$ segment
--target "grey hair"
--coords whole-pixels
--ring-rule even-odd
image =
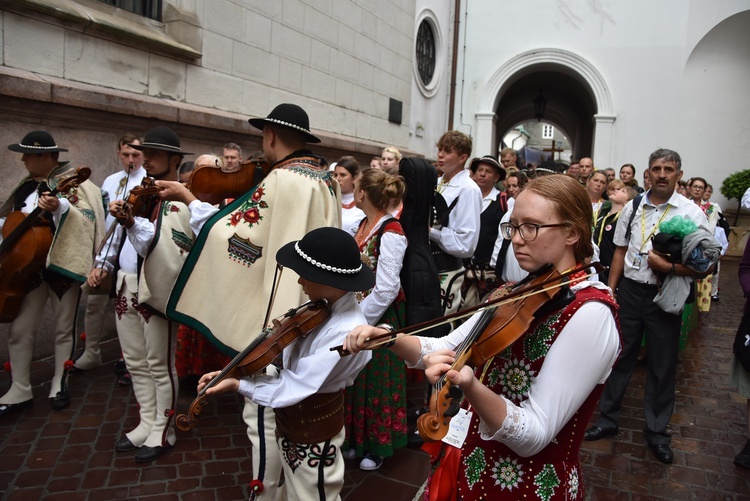
[[[677,169],[681,171],[681,164],[682,164],[680,155],[675,151],[667,149],[659,148],[650,155],[648,164],[650,169],[653,162],[659,159],[663,159],[667,161],[674,161],[677,165]]]

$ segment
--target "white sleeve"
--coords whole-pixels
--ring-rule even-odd
[[[721,255],[723,256],[729,248],[729,244],[724,231],[721,227],[717,226],[714,231],[714,236],[721,245]]]
[[[423,360],[424,356],[435,351],[442,349],[448,349],[453,350],[462,343],[471,331],[481,316],[482,312],[480,311],[471,316],[468,320],[452,331],[448,335],[438,338],[417,336],[420,342],[421,347],[419,359],[413,365],[406,362],[407,367],[425,370]]]
[[[114,264],[117,258],[121,240],[123,233],[125,230],[124,226],[117,223],[112,223],[116,225],[114,231],[95,258],[93,266],[94,268],[103,267],[110,274],[114,269]]]
[[[51,213],[55,227],[59,227],[60,221],[62,216],[70,210],[70,202],[65,198],[58,198],[59,202],[58,210],[51,211]]]
[[[446,253],[459,258],[470,258],[475,252],[479,237],[480,218],[482,198],[480,190],[465,189],[460,192],[458,201],[449,216],[449,225],[438,230],[434,228],[430,228],[430,238],[438,243]]]
[[[750,209],[750,188],[748,188],[743,195],[741,201],[741,205],[743,208]]]
[[[500,441],[524,458],[538,453],[548,445],[577,411],[597,385],[605,382],[620,350],[619,333],[609,306],[597,301],[590,301],[585,304],[573,315],[551,347],[537,376],[533,380],[527,397],[518,407],[506,398],[507,416],[502,427],[493,435],[488,435],[486,426],[481,421],[479,430],[483,439]]]
[[[127,230],[128,238],[139,256],[145,258],[148,254],[148,250],[152,242],[155,235],[155,226],[147,219],[139,217],[135,217],[133,226]]]
[[[382,234],[380,241],[380,251],[377,263],[375,285],[371,292],[360,304],[361,309],[367,320],[368,324],[373,325],[380,319],[386,310],[396,298],[401,287],[400,274],[407,245],[406,237],[393,232],[389,231]]]
[[[194,200],[189,205],[190,215],[191,213],[190,224],[191,228],[196,236],[199,234],[203,226],[207,220],[220,210],[218,208],[206,202],[203,202],[199,200]]]
[[[495,242],[490,262],[490,266],[495,269],[497,261],[504,239],[502,235],[502,231],[500,229],[501,224],[509,221],[512,211],[509,209],[502,217],[498,225],[498,236]]]

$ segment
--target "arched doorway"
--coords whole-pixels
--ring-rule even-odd
[[[573,146],[573,156],[593,156],[596,164],[609,166],[612,161],[612,141],[615,118],[612,101],[608,88],[602,76],[588,61],[573,53],[558,49],[540,49],[519,54],[501,66],[492,76],[485,87],[478,103],[476,140],[478,151],[496,151],[504,133],[519,122],[535,119],[533,101],[541,90],[547,100],[545,120],[566,131]]]

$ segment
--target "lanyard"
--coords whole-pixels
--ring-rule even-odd
[[[652,229],[650,233],[646,238],[645,233],[645,205],[642,209],[642,219],[641,224],[642,242],[639,251],[641,254],[646,242],[654,235],[660,224],[669,211],[671,206],[668,206],[660,218],[657,223]]]
[[[604,216],[601,224],[599,233],[597,241],[597,246],[600,246],[601,242],[603,238],[603,234],[605,227],[607,223],[607,218],[612,215],[611,214],[611,213]],[[616,222],[619,218],[621,211],[617,211],[619,212],[615,213],[615,217],[612,219],[612,223]]]
[[[598,202],[596,204],[597,208],[595,209],[593,213],[593,218],[595,224],[598,219],[598,215],[602,207],[603,203],[603,199],[601,197]]]

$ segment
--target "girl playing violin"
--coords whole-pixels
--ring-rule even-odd
[[[366,351],[350,359],[340,357],[329,348],[341,343],[351,329],[366,322],[353,291],[372,289],[375,275],[361,262],[359,250],[352,236],[339,228],[323,227],[307,233],[302,240],[291,242],[280,248],[275,257],[278,263],[295,271],[299,276],[298,282],[311,301],[325,301],[330,309],[330,317],[303,337],[297,339],[283,350],[283,366],[276,376],[258,374],[240,379],[227,377],[206,390],[207,396],[235,390],[259,405],[273,408],[276,416],[278,452],[281,458],[285,481],[276,494],[276,499],[309,499],[312,492],[315,499],[337,499],[344,482],[344,462],[340,449],[345,437],[344,424],[343,389],[351,384],[372,357]],[[215,371],[204,375],[199,381],[198,393],[221,372]],[[263,486],[254,480],[251,486],[255,494]]]
[[[619,350],[620,343],[614,302],[610,290],[601,283],[586,281],[584,271],[568,277],[571,293],[562,302],[555,296],[536,312],[529,326],[511,346],[474,368],[464,366],[456,371],[451,365],[457,357],[456,349],[471,332],[482,313],[478,313],[444,338],[399,337],[389,348],[406,361],[408,367],[423,368],[432,383],[444,374],[449,382],[463,391],[463,402],[444,441],[426,444],[432,457],[433,471],[427,486],[426,499],[511,499],[540,498],[585,499],[578,454],[585,429]],[[504,238],[512,240],[515,256],[523,270],[533,272],[551,263],[559,272],[575,269],[589,260],[593,252],[591,241],[592,206],[584,188],[569,176],[553,175],[535,179],[518,195],[511,221],[500,225]],[[348,334],[344,348],[354,353],[367,348],[367,339],[388,331],[376,327],[360,326]],[[495,336],[505,335],[502,329]]]

